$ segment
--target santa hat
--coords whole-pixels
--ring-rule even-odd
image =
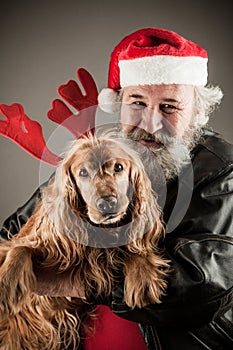
[[[187,84],[197,86],[204,86],[207,82],[207,63],[208,59],[206,50],[172,31],[158,28],[145,28],[137,31],[127,36],[116,46],[111,55],[108,79],[108,88],[104,89],[100,92],[98,100],[101,108],[107,111],[111,110],[111,104],[118,101],[118,91],[127,86],[131,86],[153,84]]]

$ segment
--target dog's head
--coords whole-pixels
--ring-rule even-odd
[[[61,165],[61,184],[70,204],[72,210],[81,215],[87,215],[88,219],[95,224],[107,225],[120,222],[126,215],[136,216],[142,213],[144,209],[144,204],[151,192],[150,182],[146,175],[141,162],[137,155],[127,143],[120,140],[116,140],[108,138],[95,138],[91,137],[75,141],[67,156]]]

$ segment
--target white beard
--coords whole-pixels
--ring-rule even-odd
[[[165,135],[161,132],[151,135],[141,129],[136,128],[128,134],[124,132],[124,137],[134,141],[138,141],[142,139],[156,140],[160,141],[164,145],[157,147],[150,147],[142,146],[140,143],[136,142],[134,147],[140,155],[141,159],[151,181],[153,181],[155,177],[157,181],[163,177],[168,182],[178,176],[181,171],[190,161],[190,152],[197,143],[200,138],[202,133],[200,128],[189,127],[189,129],[182,138]],[[157,165],[155,167],[155,161],[151,156],[152,153],[155,157]],[[154,175],[156,171],[157,176]]]

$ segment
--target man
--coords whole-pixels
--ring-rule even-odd
[[[233,185],[233,148],[218,135],[204,128],[210,112],[220,102],[222,95],[219,88],[207,87],[207,54],[204,49],[173,32],[155,28],[140,30],[123,39],[113,51],[110,63],[108,88],[100,93],[99,100],[102,108],[116,110],[119,103],[122,129],[126,136],[140,143],[145,149],[153,152],[155,161],[160,165],[167,183],[167,197],[163,207],[165,221],[167,225],[167,233],[163,243],[172,268],[168,283],[167,295],[163,299],[161,304],[151,305],[141,309],[131,309],[123,302],[124,290],[124,282],[118,284],[113,288],[110,300],[96,300],[95,294],[92,301],[98,304],[105,304],[108,309],[102,309],[101,328],[97,323],[97,331],[89,341],[83,343],[85,348],[105,349],[101,344],[101,337],[110,337],[104,331],[106,322],[113,322],[113,328],[123,319],[135,322],[123,323],[129,334],[123,334],[123,328],[119,326],[116,337],[109,340],[111,349],[120,349],[119,341],[123,336],[125,342],[131,331],[139,337],[134,325],[138,324],[145,341],[132,346],[120,344],[122,349],[133,349],[196,350],[200,349],[225,350],[233,348],[233,320],[232,316],[233,294],[233,223],[232,219],[233,207],[232,189]],[[1,232],[3,239],[9,229],[14,234],[33,211],[39,192],[7,220]],[[153,163],[149,162],[148,171],[153,182]],[[116,318],[113,313],[121,317]]]

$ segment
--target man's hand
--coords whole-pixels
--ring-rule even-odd
[[[86,299],[83,285],[80,281],[80,284],[77,284],[77,282],[73,283],[70,277],[69,272],[59,272],[46,267],[37,266],[33,268],[37,279],[37,286],[34,292],[39,295],[53,296],[60,297],[74,297],[84,299]]]

